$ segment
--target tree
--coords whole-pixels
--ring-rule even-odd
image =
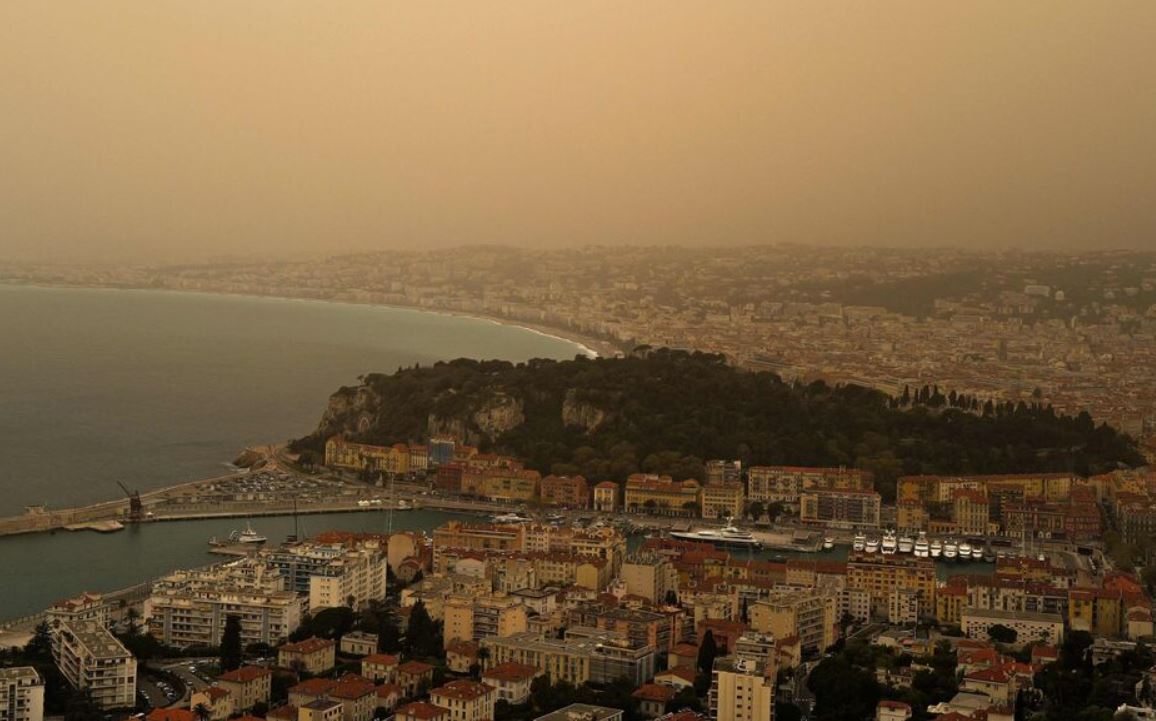
[[[816,696],[815,718],[824,721],[857,721],[869,717],[873,714],[881,694],[873,673],[852,664],[841,655],[823,659],[808,676],[807,687]]]
[[[696,666],[699,673],[698,680],[705,679],[706,681],[705,685],[709,687],[709,681],[713,673],[714,661],[718,654],[718,649],[712,631],[707,629],[704,635],[698,651],[697,662]],[[696,680],[696,688],[701,693],[706,690],[700,687],[704,685]]]
[[[993,641],[999,643],[1011,644],[1015,643],[1018,635],[1016,630],[1002,624],[995,624],[989,627],[988,632],[989,638]]]
[[[444,652],[442,632],[440,625],[435,623],[429,615],[423,602],[419,600],[411,609],[408,625],[403,644],[403,648],[409,656],[416,658],[440,658]]]
[[[762,518],[766,511],[767,510],[765,505],[762,501],[756,500],[749,503],[747,507],[748,514],[752,519],[756,521]]]
[[[235,614],[229,614],[226,618],[225,626],[220,647],[220,667],[223,672],[234,670],[240,667],[243,658],[241,632],[241,621],[239,616]]]
[[[103,721],[104,714],[94,701],[88,689],[80,689],[72,692],[67,703],[63,721]]]
[[[670,606],[674,606],[678,605],[678,597],[676,591],[670,588],[666,593],[664,599],[665,604]]]
[[[34,660],[47,660],[51,658],[52,654],[52,646],[50,626],[47,621],[42,621],[36,625],[33,635],[25,646],[24,651],[25,655]]]
[[[212,711],[209,706],[204,703],[197,703],[191,710],[195,717],[200,721],[209,721],[212,715]]]

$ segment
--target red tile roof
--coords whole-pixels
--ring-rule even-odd
[[[500,681],[516,681],[532,679],[540,672],[539,668],[535,666],[513,662],[506,662],[495,666],[483,673],[483,679],[492,679]]]
[[[666,703],[678,693],[672,687],[651,683],[644,684],[633,692],[632,697],[640,700]]]
[[[271,676],[272,672],[267,668],[256,666],[243,666],[232,671],[227,672],[218,677],[218,681],[241,683],[247,683],[266,676]]]
[[[396,666],[399,662],[399,657],[395,655],[385,654],[373,654],[363,658],[361,662],[363,666],[368,663],[369,664],[384,666]]]
[[[442,686],[430,691],[430,700],[435,700],[439,697],[460,700],[471,701],[484,696],[493,691],[494,687],[481,683],[466,680],[450,681]]]
[[[331,647],[336,647],[335,640],[312,637],[297,643],[293,643],[282,645],[278,650],[279,652],[309,654]]]
[[[395,712],[396,717],[413,718],[426,721],[444,716],[450,714],[449,710],[423,701],[417,701],[398,708]]]

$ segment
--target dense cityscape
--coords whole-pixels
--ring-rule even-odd
[[[190,266],[84,267],[0,264],[0,278],[13,282],[236,293],[404,306],[490,317],[574,336],[606,355],[644,345],[721,352],[739,367],[772,370],[787,380],[854,382],[895,394],[930,384],[979,398],[1049,403],[1062,412],[1087,412],[1140,439],[1153,435],[1156,379],[1156,258],[1149,254],[1125,252],[1070,254],[1014,251],[906,250],[760,246],[724,249],[599,247],[549,251],[510,248],[467,247],[431,252],[399,252],[337,256],[310,262],[235,261]]]

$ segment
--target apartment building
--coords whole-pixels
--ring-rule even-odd
[[[872,490],[872,474],[861,469],[840,467],[836,468],[776,466],[755,466],[748,470],[747,500],[768,503],[797,503],[803,490]]]
[[[698,516],[701,500],[701,486],[697,481],[690,479],[678,482],[667,476],[660,476],[649,474],[633,474],[627,478],[624,496],[624,506],[630,513],[647,513],[671,516]]]
[[[430,691],[430,701],[435,705],[449,710],[449,721],[488,721],[494,719],[494,710],[497,699],[496,689],[488,684],[467,680],[454,680]]]
[[[580,603],[566,613],[567,625],[595,628],[623,636],[638,645],[651,645],[660,652],[669,650],[677,640],[673,634],[671,617],[665,614],[641,609],[623,608],[612,608],[598,602]]]
[[[1041,641],[1049,645],[1060,645],[1064,636],[1064,618],[1056,614],[1017,611],[1013,612],[990,609],[983,610],[966,608],[961,615],[961,628],[969,638],[986,640],[989,636],[989,629],[995,625],[1005,626],[1017,631],[1017,643],[1025,644],[1037,641]]]
[[[180,647],[195,645],[219,645],[228,616],[235,615],[240,619],[242,643],[276,644],[299,626],[304,611],[302,598],[292,591],[283,590],[283,579],[278,572],[253,558],[208,569],[175,572],[155,582],[150,595],[144,604],[143,618],[150,633],[164,644]]]
[[[396,444],[392,446],[378,446],[351,442],[336,436],[327,440],[325,448],[325,465],[331,468],[364,471],[403,474],[410,471],[410,448],[404,444]]]
[[[970,489],[960,489],[953,492],[953,518],[955,522],[957,532],[961,534],[983,536],[989,533],[989,501],[987,495],[982,491]]]
[[[376,682],[392,683],[396,681],[399,657],[391,654],[374,654],[361,659],[361,676]]]
[[[714,721],[773,721],[774,715],[776,668],[773,657],[763,660],[730,656],[715,659],[709,694],[709,706],[711,717]]]
[[[709,483],[701,488],[701,516],[706,519],[741,518],[743,514],[745,501],[745,495],[742,483],[737,481],[724,482],[720,481],[716,483]]]
[[[524,544],[524,529],[517,525],[471,524],[458,521],[451,521],[433,531],[433,542],[435,553],[439,549],[453,549],[487,551],[522,551]]]
[[[706,484],[718,483],[741,482],[742,478],[742,463],[738,460],[727,460],[716,459],[712,460],[708,460],[704,465]]]
[[[582,476],[556,476],[552,474],[541,479],[540,486],[540,499],[542,504],[573,509],[587,509],[590,505],[590,492],[586,479]]]
[[[496,699],[504,701],[512,705],[522,704],[529,700],[531,684],[534,678],[543,673],[539,668],[529,665],[511,662],[494,665],[482,673],[482,681],[496,690]]]
[[[44,682],[35,668],[28,666],[0,668],[0,721],[43,721],[44,713]]]
[[[273,674],[269,669],[257,666],[243,666],[220,675],[216,682],[218,687],[228,692],[232,700],[233,712],[249,711],[258,703],[268,704],[271,697],[271,685]]]
[[[309,608],[321,608],[345,605],[350,595],[358,605],[385,597],[388,555],[385,536],[367,535],[363,537],[339,536],[332,539],[303,541],[260,551],[258,558],[281,573],[286,589],[310,596]]]
[[[669,557],[654,553],[639,553],[627,558],[620,569],[619,578],[625,585],[627,594],[640,596],[654,603],[663,603],[669,594],[677,594],[679,585],[678,573]]]
[[[508,637],[486,639],[482,644],[491,651],[491,663],[496,665],[511,662],[532,666],[542,670],[554,684],[563,679],[577,686],[590,680],[597,683],[608,683],[626,675],[636,686],[652,678],[655,670],[655,649],[651,645],[640,646],[621,636],[594,629],[571,627],[563,639],[546,637],[541,634],[529,632]]]
[[[803,650],[821,652],[837,641],[837,624],[839,620],[839,594],[832,589],[800,588],[773,590],[768,598],[751,604],[748,608],[751,629],[761,633],[770,634],[777,638],[798,637]]]
[[[493,500],[520,502],[532,502],[538,498],[541,479],[539,471],[526,469],[514,470],[496,468],[484,470],[480,495]]]
[[[489,594],[484,596],[466,595],[455,595],[446,600],[443,607],[444,625],[444,641],[447,648],[456,641],[477,641],[494,636],[501,637],[509,636],[527,631],[527,615],[526,608],[517,597],[501,594]]]
[[[890,593],[896,589],[910,589],[918,592],[924,608],[934,608],[936,579],[934,560],[893,555],[853,553],[847,564],[847,588],[870,593],[872,614],[879,618],[887,617],[890,610]]]
[[[90,620],[73,623],[63,623],[57,631],[59,644],[55,652],[55,661],[61,673],[71,686],[78,690],[87,690],[98,707],[107,709],[133,707],[136,703],[136,684],[137,662],[131,653],[101,624]]]
[[[804,492],[799,496],[800,518],[801,522],[850,528],[877,528],[880,524],[881,498],[877,491],[847,490],[837,491],[817,490]]]
[[[593,507],[595,511],[610,513],[616,513],[619,509],[618,503],[619,489],[619,485],[611,481],[606,481],[598,484],[594,487],[593,496]]]
[[[286,644],[278,648],[278,665],[283,668],[294,669],[299,669],[314,675],[324,674],[335,667],[336,647],[337,643],[333,640],[313,637],[299,642]]]

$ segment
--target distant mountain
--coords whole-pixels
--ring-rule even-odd
[[[739,458],[747,465],[853,465],[873,471],[883,495],[889,496],[899,475],[925,473],[989,473],[1072,471],[1083,475],[1144,462],[1132,439],[1105,425],[1096,425],[1086,413],[1076,417],[1056,415],[1050,407],[1005,404],[988,408],[988,413],[970,413],[954,408],[896,408],[896,398],[855,385],[786,384],[773,374],[744,372],[727,365],[722,356],[662,349],[622,359],[535,360],[522,364],[462,359],[365,377],[360,386],[340,388],[331,398],[317,430],[293,443],[294,449],[322,452],[325,440],[335,434],[376,445],[421,440],[447,432],[485,449],[514,455],[542,473],[580,473],[592,481],[624,479],[630,473],[642,471],[701,478],[704,459]]]

